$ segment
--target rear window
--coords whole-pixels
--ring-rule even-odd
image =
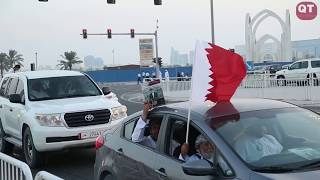
[[[320,60],[316,61],[311,61],[311,64],[312,68],[320,68]]]

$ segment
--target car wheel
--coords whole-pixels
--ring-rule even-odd
[[[29,127],[27,127],[24,132],[23,137],[23,151],[25,158],[26,162],[31,168],[35,168],[40,166],[42,165],[44,161],[44,157],[43,153],[38,152],[35,147],[33,141],[32,135]]]
[[[103,179],[104,180],[116,180],[116,178],[111,174],[106,175]]]
[[[286,86],[286,81],[284,77],[283,76],[279,76],[278,78],[277,76],[277,85],[280,86]]]
[[[11,154],[13,150],[14,146],[14,145],[8,142],[4,139],[5,135],[5,133],[2,126],[1,121],[0,123],[0,151],[3,153],[7,154]]]

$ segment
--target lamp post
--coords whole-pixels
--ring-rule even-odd
[[[214,19],[213,4],[213,0],[210,0],[211,10],[210,8],[211,12],[211,30],[212,40],[212,44],[215,44],[214,29]]]
[[[36,63],[35,68],[37,71],[38,64],[37,59],[37,55],[38,53],[36,51],[35,55],[36,59]]]

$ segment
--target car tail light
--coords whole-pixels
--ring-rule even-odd
[[[104,144],[104,140],[103,135],[102,137],[101,135],[96,138],[95,148],[97,149],[101,148]]]

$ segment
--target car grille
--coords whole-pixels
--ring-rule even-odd
[[[99,110],[91,111],[80,112],[66,113],[64,116],[65,122],[67,123],[68,127],[77,127],[95,125],[108,123],[111,115],[110,111],[107,109],[103,110]]]

